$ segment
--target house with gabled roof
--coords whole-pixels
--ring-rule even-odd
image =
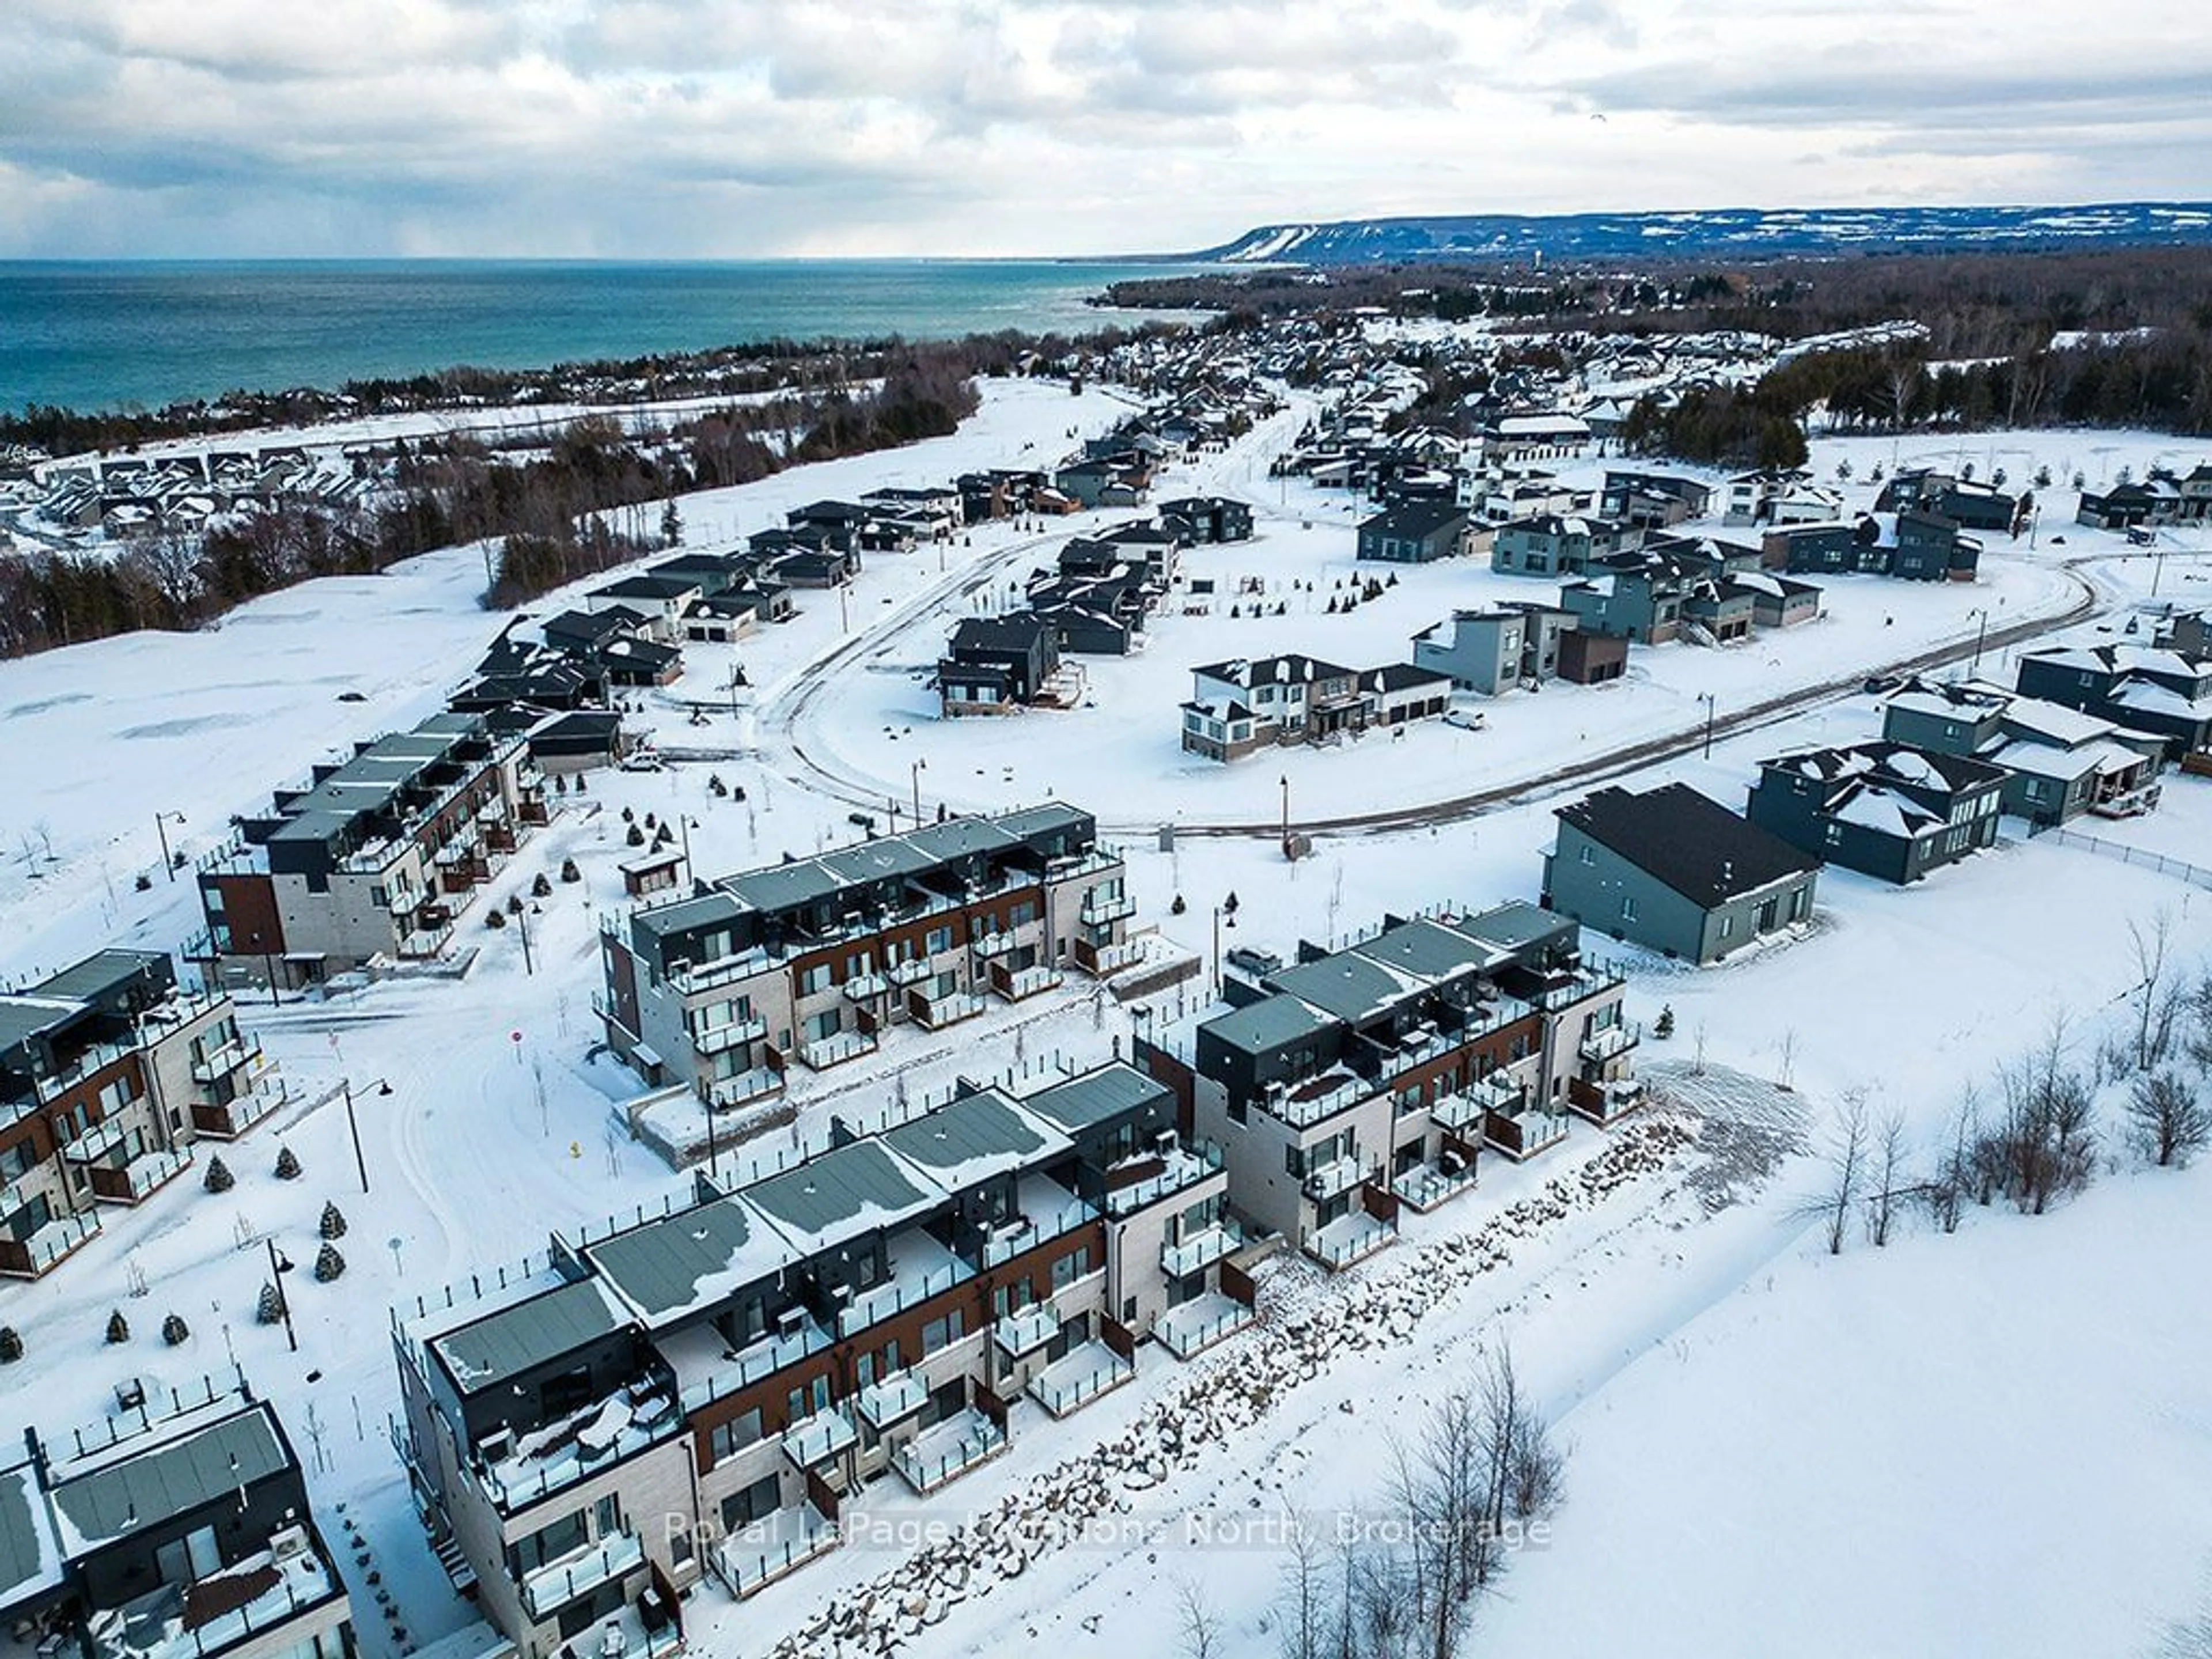
[[[1766,759],[1745,809],[1749,821],[1820,860],[1899,884],[1917,881],[1932,871],[1996,844],[2005,775],[1996,768],[1967,757],[1929,752],[1887,740],[1838,747],[1807,749]]]
[[[1558,841],[1544,858],[1543,905],[1589,927],[1701,965],[1718,961],[1745,945],[1791,930],[1811,920],[1820,860],[1688,787],[1676,782],[1638,793],[1610,786],[1557,811]]]
[[[2132,816],[2155,806],[2160,788],[2156,781],[2166,741],[2156,734],[2136,732],[2069,706],[2024,695],[1989,682],[1939,683],[1916,677],[1898,689],[1884,703],[1884,738],[1933,752],[1969,757],[1996,767],[2003,774],[2002,809],[2038,827],[2055,826],[2087,812],[2112,817]]]

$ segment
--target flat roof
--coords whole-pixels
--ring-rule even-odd
[[[1118,1061],[1020,1098],[1021,1107],[1061,1130],[1073,1133],[1095,1126],[1170,1093],[1164,1085],[1125,1061]]]
[[[51,1487],[54,1508],[62,1522],[87,1547],[120,1539],[233,1495],[243,1487],[293,1467],[266,1404],[256,1401],[231,1414],[167,1432],[162,1425],[142,1437],[143,1449],[115,1448],[118,1454],[81,1474],[60,1479]]]
[[[1389,927],[1376,938],[1352,948],[1354,952],[1402,973],[1414,975],[1431,981],[1442,981],[1472,969],[1483,969],[1501,959],[1503,952],[1479,936],[1417,919]]]
[[[1068,1138],[1035,1115],[1024,1112],[994,1091],[963,1096],[881,1133],[879,1139],[952,1192],[1072,1149]]]
[[[1199,1029],[1244,1052],[1258,1052],[1328,1029],[1331,1021],[1297,996],[1278,994],[1202,1023]]]
[[[750,872],[726,878],[719,884],[753,909],[773,912],[815,902],[837,893],[844,884],[819,860],[811,859]]]
[[[775,1275],[797,1258],[797,1252],[758,1212],[740,1198],[725,1197],[691,1207],[586,1247],[582,1252],[616,1294],[650,1324],[665,1323]]]
[[[430,1345],[460,1393],[468,1395],[497,1385],[619,1328],[624,1321],[597,1283],[587,1278],[506,1307],[433,1340]]]
[[[805,1249],[812,1250],[912,1218],[939,1205],[946,1196],[943,1189],[876,1139],[854,1141],[742,1189],[742,1197]]]
[[[167,953],[112,948],[103,949],[27,989],[27,995],[88,1001],[99,998],[148,968],[168,963]]]
[[[33,1464],[26,1462],[0,1470],[0,1610],[9,1609],[21,1598],[58,1585],[63,1577],[60,1547]]]
[[[1347,1023],[1356,1024],[1373,1018],[1418,987],[1408,975],[1380,961],[1353,952],[1340,952],[1315,962],[1297,965],[1269,976],[1269,985]]]

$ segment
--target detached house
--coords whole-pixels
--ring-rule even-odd
[[[1417,667],[1448,676],[1455,687],[1490,696],[1520,686],[1537,684],[1562,674],[1562,641],[1577,631],[1575,617],[1563,609],[1538,604],[1520,604],[1476,611],[1460,611],[1413,638],[1413,662]]]
[[[1159,503],[1158,510],[1163,522],[1176,532],[1185,545],[1237,542],[1250,539],[1254,533],[1253,509],[1249,503],[1221,496],[1178,498]]]
[[[1510,521],[1498,527],[1492,543],[1492,570],[1501,574],[1549,576],[1584,574],[1595,562],[1633,546],[1642,535],[1607,520],[1553,514],[1540,514]]]
[[[2165,740],[2167,758],[2181,759],[2212,748],[2212,661],[2175,651],[2125,644],[2108,644],[2084,647],[2051,646],[2023,652],[2018,662],[2017,682],[2019,691],[2096,715],[2134,731],[2154,734]]]
[[[936,672],[942,713],[948,717],[981,714],[1007,714],[1040,702],[1047,686],[1060,671],[1059,638],[1052,623],[1041,616],[1025,612],[999,618],[966,618],[957,624]]]
[[[1359,672],[1293,653],[1277,657],[1233,660],[1193,669],[1194,697],[1182,707],[1182,748],[1210,759],[1228,763],[1268,745],[1297,742],[1323,742],[1443,713],[1449,705],[1450,682],[1448,674],[1403,663]]]
[[[1918,880],[1930,871],[1996,843],[2004,775],[1997,768],[1964,757],[1931,753],[1887,741],[1792,753],[1761,762],[1761,778],[1750,793],[1746,812],[1751,822],[1823,860],[1900,884]]]
[[[1556,847],[1545,855],[1543,904],[1589,927],[1700,964],[1717,962],[1747,944],[1805,922],[1811,918],[1820,861],[1685,785],[1670,783],[1638,794],[1613,786],[1559,811]]]
[[[2155,780],[2166,744],[2158,735],[2135,732],[2065,705],[2024,696],[1987,683],[1940,684],[1917,678],[1907,682],[1884,705],[1884,738],[1937,753],[1972,757],[1996,767],[2003,774],[2002,809],[2040,828],[2059,824],[2083,813],[2125,817],[2154,807],[2160,790]]]
[[[1358,558],[1363,561],[1396,562],[1429,562],[1457,556],[1464,550],[1470,515],[1450,501],[1418,501],[1394,507],[1362,521],[1358,531]]]

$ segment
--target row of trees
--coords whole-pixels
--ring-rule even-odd
[[[315,577],[376,573],[399,561],[447,546],[486,540],[500,549],[488,582],[488,603],[505,607],[659,546],[638,514],[621,513],[690,490],[752,482],[789,464],[854,454],[950,433],[979,405],[969,351],[960,344],[914,349],[890,363],[873,386],[842,380],[815,393],[732,406],[635,435],[610,416],[592,416],[563,428],[544,453],[514,459],[463,434],[399,447],[392,489],[372,509],[343,511],[297,503],[225,520],[202,537],[172,530],[132,538],[111,555],[31,552],[0,556],[0,655],[17,655],[143,629],[181,629],[198,626],[241,602]],[[985,339],[977,356],[1000,364],[1008,343]]]
[[[1830,1253],[1840,1253],[1857,1224],[1872,1244],[1885,1245],[1906,1211],[1921,1207],[1945,1233],[1956,1231],[1968,1206],[2008,1203],[2022,1213],[2040,1214],[2088,1186],[2097,1170],[2100,1146],[2097,1100],[2106,1088],[2120,1090],[2120,1146],[2160,1168],[2186,1164],[2212,1140],[2212,970],[2191,979],[2174,965],[2171,915],[2162,913],[2149,923],[2130,923],[2133,965],[2140,975],[2130,994],[2130,1026],[2100,1046],[2086,1071],[2069,1058],[2075,1046],[2063,1016],[2055,1020],[2038,1047],[1998,1068],[1992,1109],[1971,1089],[1954,1114],[1932,1166],[1916,1173],[1901,1113],[1871,1121],[1863,1092],[1845,1097],[1832,1137],[1827,1189],[1816,1206]]]

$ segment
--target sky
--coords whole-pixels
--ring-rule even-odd
[[[1255,223],[1413,214],[2198,198],[2212,147],[2212,81],[2200,12],[2172,0],[1935,0],[1906,11],[1830,0],[5,0],[0,6],[0,257],[547,257],[991,256],[1185,251],[1224,243]]]

